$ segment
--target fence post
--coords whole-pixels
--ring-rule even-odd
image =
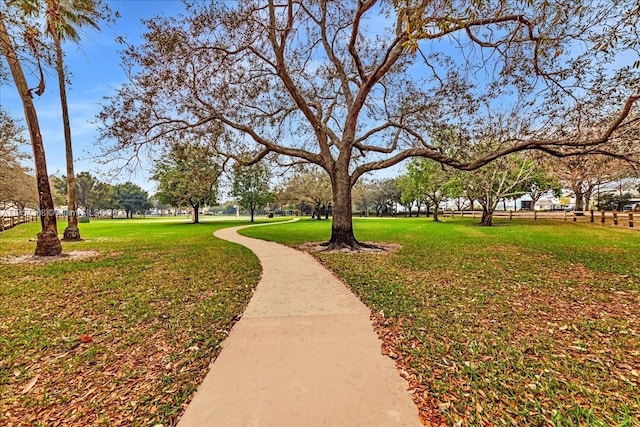
[[[592,208],[590,211],[590,222],[593,223],[594,223],[594,211]]]
[[[605,223],[605,210],[601,210],[601,217],[600,221],[603,226]]]
[[[513,216],[513,212],[511,209],[509,212],[509,219],[512,220]]]
[[[534,220],[537,220],[537,211],[534,210]]]
[[[5,218],[3,215],[0,227],[0,231],[4,231],[5,229]]]
[[[613,211],[613,221],[614,225],[618,225],[618,219],[617,212],[615,211]]]
[[[573,212],[573,222],[576,222],[577,221],[577,217],[575,209]]]
[[[564,214],[563,220],[566,221],[567,219],[567,212],[565,209]]]
[[[634,227],[633,220],[633,213],[629,213],[629,227],[632,228]]]

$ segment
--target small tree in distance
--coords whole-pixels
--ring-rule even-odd
[[[118,207],[124,210],[127,218],[132,218],[135,212],[142,212],[151,207],[151,203],[148,197],[148,193],[139,186],[131,182],[125,182],[125,183],[114,186],[115,200],[118,205]]]
[[[536,169],[535,163],[525,155],[519,154],[514,154],[502,157],[477,170],[466,173],[461,177],[465,183],[466,192],[469,197],[477,201],[483,209],[480,225],[485,226],[491,226],[494,211],[500,200],[522,195],[526,192],[523,188],[530,187],[529,182]]]
[[[280,193],[279,198],[288,202],[306,203],[312,207],[312,218],[317,217],[318,221],[324,216],[326,220],[329,215],[329,207],[332,200],[331,184],[326,175],[323,171],[316,167],[307,167],[298,169],[284,185],[283,191]]]
[[[18,168],[10,171],[12,175],[10,185],[6,187],[2,185],[2,180],[0,180],[0,202],[9,202],[22,214],[27,207],[35,208],[38,204],[38,195],[36,191],[36,186],[35,177],[28,173],[25,168]]]
[[[271,192],[269,184],[271,176],[268,166],[259,163],[249,166],[235,165],[231,195],[236,198],[240,206],[250,211],[251,222],[254,222],[254,218],[255,210],[268,204],[275,200],[275,195]]]
[[[210,147],[188,144],[177,144],[172,146],[168,155],[155,162],[152,178],[158,182],[158,189],[156,196],[160,202],[172,206],[189,206],[193,209],[192,222],[199,223],[199,209],[203,206],[215,203],[217,196],[218,181],[222,171],[222,167],[215,153]]]
[[[407,167],[407,181],[411,183],[410,187],[419,200],[426,199],[434,208],[433,221],[439,222],[438,212],[440,203],[453,195],[452,186],[452,171],[440,164],[429,159],[418,158],[412,160]]]
[[[562,188],[556,174],[552,173],[548,166],[545,163],[538,160],[536,169],[523,188],[524,192],[531,197],[531,203],[530,210],[533,211],[537,202],[545,195],[551,194],[555,197],[560,197],[562,193]]]
[[[35,185],[35,181],[32,177],[28,177],[28,172],[20,163],[26,156],[20,152],[19,146],[26,143],[23,136],[24,129],[17,124],[9,114],[0,108],[0,202],[15,203],[16,199],[26,196],[29,202],[34,195],[37,207],[37,194]]]

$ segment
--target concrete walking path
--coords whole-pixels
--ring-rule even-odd
[[[399,375],[392,360],[381,354],[381,343],[373,329],[369,318],[370,312],[345,286],[310,255],[278,244],[240,236],[236,227],[216,231],[215,236],[247,247],[256,254],[262,265],[262,277],[241,319],[236,324],[223,344],[223,348],[179,422],[178,427],[232,426],[419,426],[418,411],[409,394],[406,383]]]

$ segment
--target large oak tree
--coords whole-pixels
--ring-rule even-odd
[[[613,1],[604,8],[591,0],[534,2],[524,0],[456,1],[369,0],[249,1],[238,2],[193,2],[182,17],[149,20],[144,44],[127,48],[123,58],[132,79],[110,98],[101,113],[104,140],[116,141],[109,149],[128,149],[137,154],[147,145],[166,144],[192,134],[216,135],[216,150],[233,157],[257,149],[256,162],[271,153],[321,166],[329,176],[333,193],[332,247],[359,246],[353,234],[351,189],[363,174],[394,165],[410,157],[423,156],[459,169],[472,171],[502,156],[533,148],[562,157],[582,153],[609,153],[609,140],[639,125],[631,119],[638,96],[638,80],[621,55],[637,58],[637,31],[634,2]],[[465,134],[461,141],[486,141],[486,133],[503,135],[493,151],[471,156],[476,151],[439,146],[431,142],[435,131],[453,126]],[[631,156],[630,149],[610,155]],[[515,120],[493,120],[496,115]]]

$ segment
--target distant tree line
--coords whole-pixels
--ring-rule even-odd
[[[474,171],[461,171],[424,158],[416,158],[409,161],[404,171],[398,177],[382,179],[360,179],[353,188],[353,214],[364,216],[394,216],[398,214],[397,207],[401,205],[404,216],[421,215],[432,216],[434,221],[439,221],[437,207],[445,201],[454,204],[456,210],[465,210],[479,205],[482,210],[481,225],[491,225],[493,213],[501,203],[528,195],[530,202],[526,208],[532,210],[543,196],[561,197],[563,188],[571,189],[576,201],[575,209],[581,211],[592,205],[595,190],[618,181],[634,177],[634,169],[628,164],[610,157],[593,155],[578,159],[560,160],[548,156],[534,155],[530,153],[518,153],[502,157]],[[313,216],[331,203],[331,191],[328,176],[318,169],[310,167],[298,168],[278,190],[278,203]],[[595,208],[607,210],[620,210],[629,203],[632,194],[619,191],[619,194],[607,193],[599,194]]]
[[[131,182],[127,182],[113,185],[100,180],[87,171],[78,173],[75,177],[76,202],[78,207],[84,211],[86,216],[90,216],[98,211],[109,211],[109,216],[114,217],[116,211],[123,210],[127,218],[133,218],[134,214],[143,214],[152,207],[152,203],[147,192],[137,185]],[[56,205],[63,205],[66,199],[67,181],[65,176],[53,176],[51,180],[56,193],[64,197],[56,199]]]

